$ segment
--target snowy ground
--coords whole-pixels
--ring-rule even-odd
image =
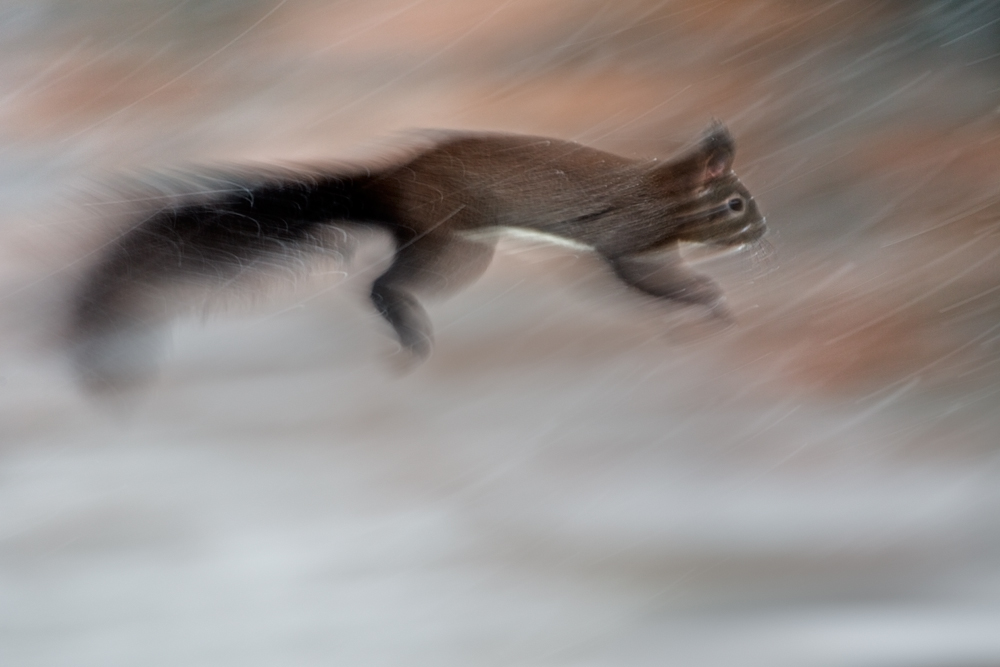
[[[1000,242],[996,236],[999,93],[991,53],[1000,47],[989,16],[922,2],[907,11],[865,3],[516,1],[117,3],[101,0],[85,11],[70,3],[8,3],[0,16],[5,68],[0,79],[0,463],[0,665],[593,665],[982,667],[1000,664],[1000,381],[996,353]],[[430,310],[439,335],[429,363],[399,376],[384,327],[359,296],[363,283],[330,271],[277,286],[268,299],[179,324],[158,378],[134,394],[101,401],[79,390],[58,349],[60,301],[106,229],[94,214],[110,175],[195,162],[337,158],[374,154],[400,130],[415,127],[470,127],[552,134],[632,155],[667,156],[714,115],[729,120],[741,144],[736,166],[769,216],[775,253],[769,259],[730,255],[700,264],[726,287],[740,326],[723,331],[625,292],[587,255],[509,240],[478,284]]]

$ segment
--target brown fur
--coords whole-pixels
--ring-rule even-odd
[[[323,228],[345,222],[385,228],[397,245],[392,264],[372,285],[371,300],[379,312],[392,324],[404,349],[421,358],[431,350],[431,324],[417,297],[421,292],[457,289],[480,275],[492,257],[497,231],[512,227],[532,230],[592,247],[625,283],[656,298],[705,306],[717,315],[726,315],[722,292],[714,282],[689,270],[676,254],[678,241],[731,245],[753,242],[765,233],[765,222],[751,196],[731,170],[736,147],[726,128],[715,122],[693,149],[666,163],[628,159],[569,142],[536,137],[491,134],[451,136],[396,165],[382,169],[273,175],[255,184],[237,177],[232,189],[149,212],[115,242],[85,278],[73,304],[72,334],[79,345],[77,358],[85,372],[101,371],[109,343],[141,321],[143,293],[160,284],[192,278],[222,277],[267,258],[280,257],[288,248],[315,244]]]

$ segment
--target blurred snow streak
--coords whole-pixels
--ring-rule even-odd
[[[1000,4],[984,1],[486,0],[9,0],[0,4],[0,613],[0,665],[265,665],[687,665],[983,667],[1000,664],[1000,123]],[[160,377],[121,410],[80,394],[57,349],[61,298],[109,229],[99,207],[117,176],[204,162],[348,159],[383,153],[409,127],[475,128],[555,135],[630,155],[668,156],[715,116],[729,121],[740,143],[736,166],[770,218],[773,257],[729,256],[702,264],[725,285],[741,326],[723,333],[624,291],[586,255],[509,241],[483,280],[457,298],[433,307],[439,346],[429,363],[401,379],[390,373],[391,344],[354,284],[327,270],[287,282],[253,304],[180,324]]]

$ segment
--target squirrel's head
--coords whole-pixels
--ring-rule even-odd
[[[750,243],[760,239],[766,231],[765,219],[751,195],[732,170],[735,153],[735,143],[730,133],[721,122],[716,121],[711,124],[695,147],[678,157],[654,168],[651,173],[655,188],[675,200],[676,204],[671,220],[676,229],[676,238],[685,241],[729,246]]]

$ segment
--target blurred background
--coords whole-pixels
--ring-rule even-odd
[[[989,1],[583,0],[3,0],[0,11],[0,664],[12,665],[687,665],[983,667],[1000,664],[1000,175],[1000,5]],[[391,338],[362,297],[365,285],[326,265],[178,323],[157,379],[113,403],[86,395],[75,382],[58,342],[67,290],[114,228],[106,213],[116,179],[204,163],[362,159],[387,153],[412,128],[463,128],[547,134],[635,157],[669,157],[714,118],[726,120],[739,142],[736,168],[768,217],[773,254],[731,254],[697,264],[723,284],[740,325],[721,332],[687,311],[652,303],[624,290],[587,253],[506,240],[486,276],[459,296],[429,307],[438,333],[433,358],[405,377],[393,371]]]

